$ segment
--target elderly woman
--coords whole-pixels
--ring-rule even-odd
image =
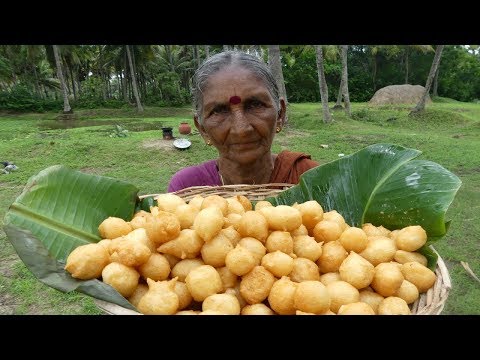
[[[195,166],[188,167],[179,171],[172,177],[167,190],[172,192],[193,186],[209,186],[235,184],[298,183],[300,175],[307,170],[318,165],[309,155],[284,150],[278,154],[272,154],[271,148],[274,135],[282,130],[285,121],[286,107],[284,99],[280,98],[276,82],[269,68],[261,59],[245,53],[234,51],[227,51],[215,55],[207,59],[197,70],[193,79],[193,93],[196,110],[194,121],[196,127],[207,144],[216,147],[220,157]]]

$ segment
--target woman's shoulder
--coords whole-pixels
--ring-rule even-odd
[[[320,164],[318,162],[311,159],[311,155],[303,152],[296,152],[288,150],[282,150],[276,157],[276,161],[279,165],[282,163],[287,163],[291,165],[297,164],[301,164],[308,167],[309,166],[314,167]]]
[[[210,160],[197,165],[186,167],[176,172],[170,180],[168,187],[168,192],[172,192],[193,186],[213,186],[221,184],[216,163],[218,161],[214,160]]]

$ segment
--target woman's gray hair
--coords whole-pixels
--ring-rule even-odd
[[[192,81],[192,92],[194,107],[200,123],[202,122],[203,100],[203,92],[210,77],[217,72],[230,65],[238,65],[250,71],[263,81],[273,99],[274,106],[277,112],[280,110],[279,95],[278,87],[274,77],[269,67],[259,57],[240,51],[224,51],[207,58],[194,73]]]

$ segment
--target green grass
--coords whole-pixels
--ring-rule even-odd
[[[320,104],[289,104],[289,126],[276,137],[273,147],[274,153],[286,149],[310,153],[314,159],[323,163],[338,159],[338,153],[349,154],[373,143],[389,142],[422,150],[421,158],[437,162],[458,175],[464,182],[447,214],[452,221],[448,234],[435,245],[449,268],[453,286],[443,314],[480,314],[480,285],[461,266],[460,261],[467,262],[475,273],[480,276],[480,242],[480,165],[478,161],[480,152],[480,104],[464,103],[443,98],[428,107],[424,115],[408,117],[410,106],[371,107],[364,103],[352,104],[352,119],[347,118],[343,111],[332,111],[334,123],[323,124]],[[170,176],[180,168],[216,157],[215,149],[206,146],[198,134],[189,136],[193,146],[183,151],[161,147],[161,126],[173,126],[176,137],[179,122],[187,120],[193,128],[192,111],[188,108],[147,108],[142,116],[129,109],[103,109],[76,111],[78,121],[95,121],[98,126],[47,130],[41,125],[56,118],[56,113],[9,115],[0,116],[0,161],[13,160],[20,169],[15,173],[0,176],[0,218],[3,218],[9,206],[21,192],[29,177],[50,165],[65,164],[74,169],[125,180],[136,185],[142,194],[165,192]],[[100,314],[91,298],[77,293],[65,294],[44,285],[34,278],[20,260],[0,229],[0,313],[31,314]],[[107,135],[114,129],[115,122],[130,130],[127,138],[112,138]],[[318,144],[327,144],[329,148],[322,148]],[[142,126],[148,130],[137,132]]]

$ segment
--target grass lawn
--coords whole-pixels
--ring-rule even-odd
[[[322,124],[321,104],[289,104],[289,126],[275,137],[273,149],[275,153],[285,149],[310,153],[314,159],[323,163],[337,159],[339,152],[347,155],[373,143],[388,142],[418,149],[423,152],[420,158],[435,161],[459,176],[464,182],[447,214],[452,223],[447,236],[434,245],[445,261],[452,277],[453,286],[443,314],[480,314],[480,284],[467,273],[459,261],[467,262],[475,274],[480,275],[480,164],[480,104],[441,100],[429,106],[423,116],[408,118],[409,106],[390,106],[371,108],[364,103],[352,104],[352,119],[346,118],[342,111],[333,111],[334,123]],[[0,115],[0,161],[12,161],[20,168],[17,172],[0,176],[0,220],[4,217],[8,207],[21,192],[29,177],[52,165],[63,164],[84,172],[108,176],[128,181],[137,186],[142,194],[165,192],[169,178],[178,169],[216,157],[215,149],[207,147],[196,132],[189,136],[193,146],[183,151],[178,151],[162,140],[161,126],[172,126],[176,137],[179,122],[186,121],[193,125],[191,108],[147,108],[141,116],[130,110],[97,109],[76,111],[78,127],[55,121],[57,113],[10,115]],[[0,229],[0,314],[102,314],[89,297],[76,293],[64,294],[39,282],[20,261],[4,232]],[[115,123],[129,130],[128,137],[109,137]],[[319,144],[327,144],[329,148],[321,148]]]

